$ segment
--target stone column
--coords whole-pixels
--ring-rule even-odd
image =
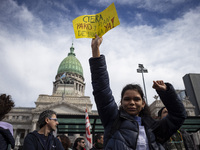
[[[32,123],[32,131],[36,130],[36,125],[37,121],[35,120],[33,120]]]
[[[16,135],[17,129],[13,129],[13,134],[14,140],[16,137]]]
[[[28,133],[28,129],[25,129],[25,134],[24,136],[25,138]]]

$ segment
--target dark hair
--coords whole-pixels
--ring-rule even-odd
[[[158,112],[158,117],[161,117],[162,112],[164,108],[167,108],[165,106],[161,108]]]
[[[140,86],[141,85],[135,84],[128,84],[122,89],[121,96],[121,100],[122,100],[124,95],[127,90],[134,90],[138,92],[142,98],[143,101],[144,99],[144,95],[142,90]]]
[[[123,97],[126,91],[129,90],[133,90],[137,91],[140,95],[143,101],[145,101],[144,98],[144,94],[140,85],[136,84],[128,84],[122,89],[121,96],[121,103],[123,98]],[[145,108],[141,110],[139,114],[140,118],[142,116],[150,116],[151,115],[149,107],[147,103],[146,103],[144,107]],[[123,109],[121,105],[119,108],[121,109],[119,110]]]
[[[76,139],[74,143],[73,148],[77,149],[75,148],[78,146],[78,142],[82,142],[80,141],[85,139],[81,137],[80,137]]]
[[[95,142],[96,144],[98,139],[99,141],[103,135],[104,137],[104,134],[102,133],[98,133],[97,135],[96,133],[94,140],[95,138]]]
[[[40,114],[40,115],[37,123],[40,129],[44,126],[46,125],[46,123],[45,119],[47,118],[51,118],[54,113],[56,116],[56,112],[52,110],[46,110],[44,111]]]
[[[0,122],[3,118],[4,120],[5,115],[9,112],[10,112],[10,111],[15,105],[10,95],[2,94],[0,96]]]
[[[71,142],[69,138],[68,136],[67,138],[67,136],[63,134],[61,135],[56,136],[59,137],[63,146],[65,150],[69,150],[67,149],[71,147]]]

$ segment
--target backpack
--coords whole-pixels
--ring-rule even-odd
[[[187,149],[185,150],[196,150],[196,148],[194,144],[194,142],[191,137],[189,133],[182,129],[179,130],[182,135],[185,148]]]

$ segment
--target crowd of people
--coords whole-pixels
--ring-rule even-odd
[[[10,95],[2,94],[0,96],[0,150],[5,150],[9,149],[14,148],[15,144],[15,141],[13,135],[13,127],[10,123],[4,122],[2,121],[7,113],[9,113],[12,108],[14,107],[14,103]]]
[[[128,84],[122,89],[121,96],[120,106],[118,107],[112,94],[109,82],[109,78],[105,56],[100,53],[100,46],[103,40],[103,38],[96,35],[96,38],[92,39],[91,48],[92,46],[92,56],[89,60],[92,82],[94,98],[102,124],[104,128],[104,134],[95,134],[94,143],[90,150],[159,150],[163,150],[165,149],[170,150],[175,149],[180,150],[184,149],[189,150],[195,150],[194,144],[188,135],[186,131],[180,130],[180,128],[186,117],[186,111],[181,101],[178,97],[172,85],[161,80],[153,81],[152,89],[155,89],[165,106],[158,113],[159,120],[152,118],[148,105],[145,101],[143,92],[141,88],[138,84]],[[77,137],[72,145],[70,138],[65,135],[58,135],[56,138],[52,133],[57,129],[58,121],[56,112],[52,110],[44,110],[39,116],[37,124],[39,129],[32,132],[28,133],[24,140],[23,150],[85,150],[85,137]],[[14,149],[14,142],[12,125],[8,123],[0,121],[0,150]],[[9,111],[15,106],[10,96],[3,94],[0,97],[0,120],[2,120]]]
[[[163,144],[164,148],[167,150],[171,150],[175,149],[180,150],[196,150],[196,148],[194,142],[191,137],[190,134],[183,129],[178,129],[168,140],[168,141]],[[166,107],[162,107],[158,112],[158,115],[159,119],[163,119],[164,118],[168,115],[168,111]]]

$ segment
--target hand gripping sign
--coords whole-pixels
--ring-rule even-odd
[[[113,2],[110,6],[103,11],[97,14],[93,15],[86,15],[80,16],[73,20],[73,26],[76,38],[95,38],[95,34],[96,34],[100,37],[102,36],[108,31],[120,24],[117,13],[114,3]]]

